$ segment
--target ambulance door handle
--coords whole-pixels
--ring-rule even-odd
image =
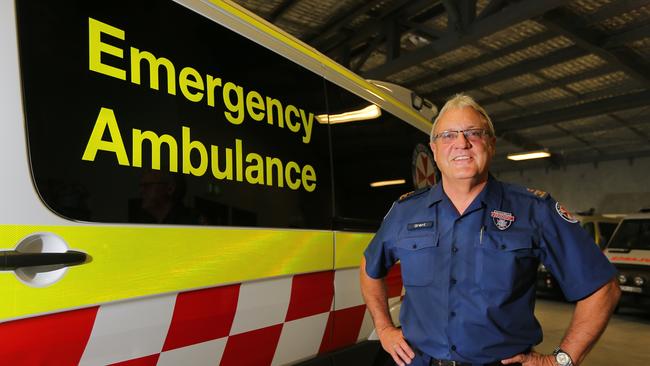
[[[58,253],[49,252],[43,253],[21,252],[13,250],[8,251],[0,251],[0,271],[15,271],[17,268],[43,266],[54,266],[65,267],[79,265],[85,263],[88,259],[88,255],[82,252],[70,250],[66,252]]]

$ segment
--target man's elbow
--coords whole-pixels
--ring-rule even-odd
[[[612,310],[615,308],[619,301],[621,296],[621,289],[615,276],[613,279],[609,281],[606,285],[604,285],[602,289],[604,296],[607,300],[607,302],[610,306]]]

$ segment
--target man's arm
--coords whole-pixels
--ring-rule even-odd
[[[569,327],[560,346],[562,349],[570,355],[576,364],[580,364],[597,341],[604,331],[614,309],[618,303],[621,293],[619,286],[615,278],[614,278],[591,295],[577,302],[573,317]]]
[[[579,365],[584,359],[604,331],[613,311],[619,300],[621,292],[615,277],[598,290],[589,296],[577,302],[571,322],[559,347],[570,355],[575,365]],[[548,365],[556,365],[553,355],[541,355],[532,351],[530,354],[520,354],[501,362],[505,364],[520,362],[525,366]]]
[[[388,301],[384,279],[375,279],[369,276],[366,272],[366,262],[365,257],[362,257],[360,272],[360,277],[361,291],[365,302],[372,317],[378,337],[384,350],[389,353],[398,365],[410,364],[411,360],[415,356],[413,351],[404,338],[401,330],[395,327],[392,322],[388,308]]]

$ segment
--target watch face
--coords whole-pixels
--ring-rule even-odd
[[[566,353],[560,352],[555,357],[558,364],[562,366],[567,365],[569,365],[570,361],[570,358]]]

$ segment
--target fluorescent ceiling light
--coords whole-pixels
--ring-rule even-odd
[[[507,157],[510,160],[518,161],[523,160],[535,159],[544,158],[550,157],[551,154],[546,150],[540,150],[538,151],[534,151],[519,153],[508,154]]]
[[[387,186],[392,185],[399,185],[404,184],[407,182],[403,179],[397,179],[395,180],[390,180],[374,182],[370,183],[370,186],[374,188],[377,187]]]
[[[330,115],[325,114],[316,116],[317,121],[322,124],[328,124],[326,123],[334,124],[373,119],[377,118],[381,116],[381,109],[376,105],[373,104],[361,109],[353,111]]]

